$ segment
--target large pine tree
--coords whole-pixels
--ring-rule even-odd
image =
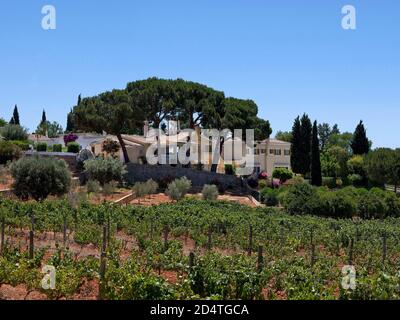
[[[19,125],[20,125],[20,121],[18,109],[16,104],[13,111],[13,115],[10,121],[10,124]]]
[[[68,113],[67,118],[67,123],[65,132],[68,133],[70,133],[74,131],[73,119],[73,115],[72,110]]]
[[[74,132],[75,130],[75,125],[73,113],[72,108],[71,110],[67,116],[67,123],[65,132],[68,133]],[[80,93],[78,97],[77,106],[79,106],[80,105],[82,100],[81,95]]]
[[[298,173],[300,173],[301,169],[300,164],[302,155],[301,152],[301,124],[300,119],[301,118],[297,117],[294,122],[292,129],[291,160],[291,164],[293,172]]]
[[[366,135],[366,130],[364,126],[363,121],[360,121],[360,122],[356,128],[354,133],[353,138],[351,145],[352,150],[354,155],[363,155],[368,153],[370,149],[370,144],[368,139]]]
[[[317,186],[321,186],[322,184],[321,164],[320,157],[320,144],[318,136],[318,130],[317,121],[315,121],[313,127],[312,131],[311,164],[311,184]]]

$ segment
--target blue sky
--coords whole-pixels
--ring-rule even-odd
[[[396,0],[206,0],[116,0],[110,1],[88,0],[50,0],[42,1],[2,0],[0,6],[0,116],[9,120],[14,105],[18,104],[22,124],[32,130],[37,127],[43,107],[49,120],[59,122],[65,127],[67,111],[76,103],[78,94],[89,96],[115,88],[124,88],[127,82],[154,76],[166,78],[182,78],[203,83],[225,92],[227,96],[252,99],[258,104],[260,116],[270,121],[274,130],[290,130],[294,117],[304,112],[320,122],[338,123],[342,131],[353,131],[359,120],[363,119],[375,146],[400,147],[398,129],[400,115],[400,1]],[[55,5],[57,12],[57,30],[45,31],[41,28],[41,7],[47,4]],[[357,8],[357,30],[344,30],[341,26],[341,8],[349,3]]]

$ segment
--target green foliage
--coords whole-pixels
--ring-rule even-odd
[[[186,178],[187,177],[183,177],[175,180],[169,184],[166,193],[170,198],[172,200],[178,201],[184,198],[186,194],[189,190],[191,186],[191,181]]]
[[[150,179],[146,182],[147,192],[149,194],[156,194],[159,188],[159,187],[158,183],[151,179]]]
[[[259,179],[258,184],[259,189],[261,190],[268,186],[268,180],[264,179]]]
[[[109,182],[104,184],[103,188],[102,186],[102,191],[104,195],[112,195],[114,193],[118,183],[115,181],[111,181]]]
[[[391,183],[397,186],[400,182],[400,149],[394,150],[389,149],[385,148],[380,148],[370,152],[365,158],[365,169],[367,173],[368,178],[373,184],[381,186]]]
[[[108,183],[114,180],[119,182],[122,181],[123,176],[125,173],[125,166],[117,159],[110,157],[108,158],[98,158],[90,160],[85,161],[84,164],[85,171],[89,179],[96,180],[103,186]]]
[[[337,132],[339,133],[332,133],[329,137],[328,142],[326,146],[327,148],[334,147],[339,147],[345,150],[348,155],[352,155],[351,143],[353,138],[353,134],[348,132],[341,133]]]
[[[48,147],[47,145],[48,144],[44,142],[40,142],[36,144],[36,150],[39,152],[46,152]]]
[[[62,145],[60,144],[54,144],[53,147],[53,152],[62,152]]]
[[[311,162],[311,153],[312,131],[312,126],[311,121],[308,115],[304,114],[301,119],[298,117],[295,119],[292,130],[292,135],[291,158],[292,168],[295,173],[306,175],[310,172]]]
[[[331,191],[326,188],[314,188],[306,184],[290,187],[282,199],[285,209],[292,214],[304,214],[326,216],[340,218],[349,218],[356,215],[364,219],[378,218],[382,218],[390,216],[399,216],[400,199],[396,197],[393,193],[376,188],[374,188],[369,191],[365,189],[358,189],[351,187],[347,187],[337,191]]]
[[[0,136],[2,136],[5,140],[12,141],[17,141],[15,140],[22,141],[26,141],[28,138],[28,134],[26,129],[18,125],[16,125],[10,124],[0,128]]]
[[[8,141],[0,141],[0,164],[6,164],[8,161],[12,161],[16,160],[20,157],[21,153],[21,149],[13,143]]]
[[[89,180],[86,185],[87,194],[88,193],[97,193],[99,192],[101,187],[99,182],[96,180]]]
[[[277,206],[279,202],[278,199],[279,190],[277,189],[270,188],[266,187],[267,188],[263,188],[260,192],[261,198],[261,202],[266,205],[269,206]]]
[[[292,136],[292,132],[286,131],[288,132],[278,131],[275,135],[275,139],[282,141],[289,142],[291,142],[293,137]]]
[[[118,142],[111,139],[107,139],[103,142],[102,151],[107,153],[113,155],[113,156],[119,152],[120,148],[120,146]]]
[[[360,122],[356,128],[354,133],[352,143],[351,141],[351,146],[354,155],[361,155],[366,154],[369,152],[370,148],[370,143],[366,135],[366,131],[364,125],[362,121],[360,121]]]
[[[9,141],[12,143],[17,146],[22,150],[25,151],[29,150],[30,144],[30,142],[28,141]]]
[[[0,127],[3,127],[7,125],[7,122],[2,118],[0,118]]]
[[[136,128],[140,122],[142,124],[144,112],[138,108],[126,91],[122,90],[112,90],[114,91],[102,93],[98,96],[82,99],[79,105],[75,106],[71,114],[74,120],[75,128],[83,131],[96,132],[101,133],[105,131],[109,134],[113,134],[117,135],[124,153],[125,161],[129,163],[129,158],[126,149],[126,147],[121,137],[122,133],[126,132],[127,128]]]
[[[284,206],[288,213],[293,214],[305,215],[306,214],[312,214],[314,211],[314,205],[313,200],[316,196],[316,189],[310,185],[305,183],[303,184],[299,184],[291,186],[285,196],[283,200]]]
[[[337,186],[336,182],[336,178],[334,177],[323,177],[322,180],[322,186],[328,187],[330,189],[335,189]]]
[[[315,186],[321,186],[322,184],[321,162],[320,157],[320,144],[318,136],[318,131],[317,122],[315,121],[313,126],[312,135],[311,161],[311,184]]]
[[[229,164],[225,164],[225,174],[228,175],[235,175],[235,167],[233,165]]]
[[[52,158],[40,158],[36,156],[31,157],[25,157],[12,164],[11,169],[11,173],[14,179],[14,191],[17,196],[22,199],[27,199],[31,197],[37,201],[41,201],[45,199],[50,195],[61,196],[69,191],[71,178],[70,173],[65,161]]]
[[[293,178],[293,174],[292,171],[286,168],[276,168],[273,172],[272,177],[278,179],[282,182],[285,182],[290,179]]]
[[[67,152],[72,153],[79,153],[80,149],[80,147],[79,143],[73,142],[71,142],[67,144]]]
[[[38,126],[36,130],[36,134],[47,136],[50,138],[55,138],[64,133],[62,126],[58,123],[56,122],[44,121],[46,122],[41,122]]]
[[[283,210],[274,208],[251,208],[232,203],[218,201],[214,202],[186,199],[177,203],[148,207],[134,206],[91,205],[83,202],[74,209],[64,200],[48,200],[39,203],[0,199],[0,214],[4,213],[7,218],[7,237],[13,234],[13,243],[7,243],[0,259],[0,283],[15,286],[24,285],[29,289],[40,290],[40,281],[43,277],[39,269],[44,264],[56,266],[56,290],[41,291],[50,299],[73,298],[91,288],[92,280],[98,281],[102,226],[107,219],[111,225],[110,242],[107,248],[107,267],[102,289],[104,299],[174,299],[236,300],[269,299],[315,300],[352,299],[398,299],[398,263],[400,218],[362,220],[342,219],[355,205],[345,197],[364,196],[367,190],[348,187],[336,192],[330,192],[323,188],[314,188],[316,196],[323,198],[313,207],[326,208],[325,214],[334,218],[309,216],[289,215]],[[82,246],[82,253],[78,258],[66,248],[61,247],[49,255],[46,249],[36,250],[34,259],[30,261],[24,248],[19,249],[17,243],[21,228],[25,230],[30,227],[30,212],[36,212],[35,233],[40,239],[46,231],[60,230],[64,216],[68,217],[68,224],[73,236],[69,241],[74,244],[74,254],[78,244]],[[342,275],[340,267],[348,263],[349,241],[354,238],[353,264],[357,271],[357,285],[355,290],[344,290],[341,285]],[[183,248],[185,234],[196,244],[194,264],[189,270],[189,260]],[[129,238],[137,239],[140,249],[130,248],[126,250],[120,236],[128,233]],[[258,271],[256,249],[260,244],[264,250],[264,266]],[[253,253],[250,257],[244,254],[248,248],[249,224],[253,227]],[[167,224],[169,228],[168,245],[166,251],[161,237],[162,231]],[[386,261],[382,262],[382,237],[385,233],[387,242]],[[207,235],[211,225],[213,250],[207,251],[203,249],[208,243]],[[315,264],[311,266],[312,243],[314,244]],[[85,256],[86,249],[95,252],[93,256]],[[397,198],[393,193],[386,193],[393,200]],[[170,275],[177,279],[169,281]],[[119,235],[114,234],[117,228]]]
[[[217,200],[219,193],[218,189],[216,185],[204,185],[203,189],[202,190],[202,198],[207,201],[213,201]]]
[[[349,158],[348,154],[345,149],[338,146],[332,146],[334,147],[329,147],[325,149],[321,156],[321,169],[323,176],[328,177],[347,177],[348,173],[347,162]]]

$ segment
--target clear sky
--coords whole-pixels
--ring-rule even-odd
[[[353,131],[359,120],[363,119],[374,146],[399,147],[400,89],[400,0],[394,0],[125,0],[28,0],[2,0],[0,6],[0,116],[9,121],[14,104],[18,104],[22,124],[34,131],[40,120],[42,108],[46,110],[48,120],[60,122],[65,128],[67,111],[76,103],[77,95],[88,96],[115,88],[124,88],[127,82],[154,76],[165,78],[182,78],[202,83],[224,92],[228,96],[252,99],[258,104],[260,116],[270,121],[274,131],[290,130],[294,117],[304,112],[320,122],[338,123],[342,131]],[[41,27],[42,5],[53,4],[57,11],[57,30],[44,31]],[[342,7],[348,4],[355,6],[357,14],[357,30],[345,30],[341,27]]]

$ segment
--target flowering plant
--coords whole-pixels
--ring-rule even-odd
[[[72,133],[69,134],[65,135],[64,135],[63,139],[64,139],[65,146],[66,146],[71,142],[75,142],[78,138],[78,136]]]

